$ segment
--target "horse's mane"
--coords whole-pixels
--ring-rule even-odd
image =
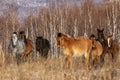
[[[25,32],[24,31],[20,31],[19,34],[25,34]]]
[[[66,37],[71,38],[71,36],[66,34],[66,35],[62,33],[58,33],[57,36],[58,37],[62,37],[62,36]]]
[[[12,33],[17,35],[17,32],[14,32]]]

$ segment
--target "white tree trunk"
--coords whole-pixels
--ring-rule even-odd
[[[77,37],[78,36],[78,32],[77,23],[77,19],[75,19],[74,26],[74,37]]]
[[[117,25],[116,23],[117,19],[117,2],[114,2],[113,6],[112,4],[112,9],[113,21],[113,39],[117,38],[116,37],[115,38]]]

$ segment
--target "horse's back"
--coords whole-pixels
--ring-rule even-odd
[[[32,45],[32,41],[30,39],[26,39],[27,42],[26,47],[26,48],[31,51],[33,46]]]
[[[36,37],[36,44],[35,42],[36,46],[36,51],[38,51],[41,56],[45,58],[49,57],[48,56],[48,55],[50,48],[50,44],[49,40],[48,40],[41,36],[37,36],[39,37]]]
[[[89,49],[91,48],[91,42],[88,37],[84,36],[81,36],[73,40],[70,41],[72,41],[71,44],[68,45],[69,50],[71,51],[72,50],[74,54],[74,56],[80,56],[86,53],[88,50]],[[67,48],[66,50],[68,50]]]
[[[20,54],[24,52],[25,48],[25,44],[23,40],[19,39],[18,41],[17,48],[18,51],[16,52]]]
[[[86,36],[81,36],[76,39],[80,40],[80,42],[82,45],[80,46],[85,46],[83,47],[88,48],[92,46],[92,41]]]

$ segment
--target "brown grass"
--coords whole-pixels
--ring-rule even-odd
[[[72,61],[73,64],[71,69],[67,69],[63,67],[64,61],[64,57],[62,55],[58,58],[59,57],[53,57],[49,58],[46,60],[42,59],[41,57],[39,58],[35,61],[30,61],[30,63],[26,62],[19,65],[12,61],[8,63],[3,67],[1,65],[0,70],[0,80],[119,80],[120,78],[120,60],[119,60],[112,65],[112,63],[109,62],[109,59],[107,55],[105,59],[105,64],[101,68],[99,67],[95,69],[96,68],[92,68],[90,71],[86,70],[86,68],[82,58],[73,58]]]
[[[55,57],[52,57],[46,60],[39,58],[34,60],[37,60],[35,61],[31,61],[30,63],[26,62],[27,63],[21,63],[20,65],[16,65],[15,61],[9,56],[11,55],[4,54],[3,50],[7,52],[8,46],[10,40],[10,36],[13,31],[20,31],[22,27],[24,31],[28,28],[28,33],[30,38],[33,42],[34,45],[36,36],[42,36],[46,38],[50,41],[51,45],[51,50],[50,52],[54,54],[59,52],[58,51],[56,44],[56,35],[58,32],[62,32],[76,37],[82,35],[86,32],[88,36],[92,33],[96,35],[96,29],[99,28],[105,28],[105,34],[113,33],[116,32],[116,36],[118,40],[120,37],[120,9],[119,5],[120,3],[109,3],[95,4],[89,0],[83,0],[83,1],[80,5],[76,5],[76,4],[66,6],[66,4],[59,4],[59,5],[54,3],[49,5],[48,8],[40,7],[40,9],[38,13],[29,15],[23,20],[25,22],[21,23],[17,18],[18,14],[16,13],[18,12],[17,8],[13,5],[9,6],[8,10],[3,11],[3,15],[0,16],[0,42],[2,42],[3,48],[4,49],[0,48],[0,80],[120,80],[120,59],[116,60],[118,61],[112,64],[111,61],[109,62],[110,59],[106,56],[105,61],[105,63],[102,68],[93,69],[89,71],[87,71],[85,66],[83,62],[84,60],[80,58],[73,58],[72,60],[73,64],[71,69],[67,69],[63,68],[64,61],[64,57],[60,56],[59,58]],[[113,28],[117,25],[116,31],[114,30],[113,32]],[[115,21],[115,24],[112,23]]]

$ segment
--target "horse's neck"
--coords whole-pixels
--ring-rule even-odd
[[[25,44],[27,45],[27,39],[24,39]]]
[[[25,44],[26,46],[27,44],[27,39],[25,38],[21,39],[20,37],[19,40],[22,40]]]
[[[23,40],[19,39],[17,43],[19,48],[20,46],[24,47],[25,45],[25,44]]]
[[[115,40],[111,40],[111,47],[113,47],[115,42]]]
[[[107,41],[103,36],[102,40],[101,38],[98,38],[97,41],[99,41],[105,49],[108,45]]]
[[[102,38],[98,37],[97,41],[102,42],[100,43],[106,42],[106,40],[104,36]]]
[[[71,42],[72,38],[64,38],[63,43],[65,46],[69,45]]]
[[[97,41],[96,40],[92,40],[92,48],[95,49],[96,49],[96,45]]]
[[[98,40],[103,40],[101,39],[106,40],[105,39],[104,35],[102,38],[100,37],[98,37]]]

